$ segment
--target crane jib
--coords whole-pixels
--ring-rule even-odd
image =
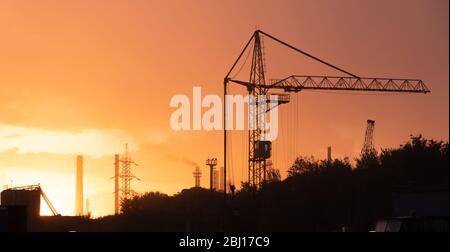
[[[414,79],[366,77],[360,77],[354,74],[291,45],[271,35],[260,30],[256,30],[241,52],[224,79],[224,95],[227,95],[227,85],[232,83],[245,86],[250,94],[265,95],[272,89],[281,90],[286,93],[293,92],[299,92],[305,90],[323,90],[340,91],[369,92],[386,93],[390,92],[407,93],[429,93],[430,90],[421,79]],[[292,75],[282,79],[270,79],[267,83],[265,73],[264,41],[262,35],[294,51],[310,58],[344,74],[346,76],[328,76],[306,75]],[[248,165],[249,185],[253,187],[255,191],[261,187],[265,182],[266,170],[266,155],[263,159],[257,158],[260,141],[259,137],[261,129],[249,130],[249,146]],[[253,40],[253,55],[250,70],[250,80],[240,80],[229,77],[247,49],[249,48]],[[224,169],[225,175],[227,170],[227,142],[226,117],[224,123]],[[226,100],[224,105],[226,108]]]

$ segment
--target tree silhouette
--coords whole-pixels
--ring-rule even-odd
[[[374,151],[370,151],[370,152],[362,152],[359,158],[356,158],[356,169],[377,169],[380,165],[380,159],[378,154]]]
[[[224,207],[223,194],[202,188],[186,189],[172,196],[157,192],[150,192],[135,197],[122,204],[123,213],[117,216],[111,216],[79,222],[74,230],[95,231],[333,231],[340,230],[343,226],[352,231],[369,231],[376,221],[382,218],[392,216],[392,194],[400,191],[448,190],[449,176],[449,144],[441,141],[428,140],[419,135],[413,136],[404,144],[397,148],[383,149],[380,154],[374,153],[367,155],[363,154],[357,159],[354,168],[348,158],[329,160],[317,160],[312,157],[298,157],[289,169],[287,178],[281,181],[267,183],[256,193],[248,183],[242,183],[239,191],[233,196],[229,196]],[[41,229],[54,231],[62,226],[48,222],[41,225]]]
[[[269,183],[276,182],[280,182],[281,180],[281,175],[279,170],[275,168],[272,168],[267,171],[267,182]]]
[[[288,169],[288,176],[292,176],[310,173],[315,173],[319,171],[319,167],[318,162],[313,158],[315,157],[305,157],[299,156],[301,157],[296,158],[293,165]]]

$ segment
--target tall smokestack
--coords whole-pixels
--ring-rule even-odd
[[[90,216],[91,213],[90,208],[90,203],[89,199],[86,199],[85,206],[85,212],[87,216]]]
[[[328,162],[331,162],[332,160],[332,155],[331,146],[329,146],[327,150],[328,154],[327,152],[327,156]]]
[[[218,170],[214,170],[213,173],[213,188],[215,191],[219,191],[219,172]]]
[[[114,196],[114,208],[116,216],[118,213],[119,215],[119,154],[115,154],[115,160],[114,164],[115,168],[114,183],[115,183]]]
[[[223,191],[225,187],[224,182],[224,168],[222,165],[219,170],[220,170],[219,175],[219,190],[222,191]]]
[[[76,183],[76,194],[75,211],[75,215],[80,216],[84,215],[83,214],[83,158],[82,154],[77,156],[77,160]]]

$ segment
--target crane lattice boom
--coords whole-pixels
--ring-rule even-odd
[[[231,83],[235,83],[246,87],[250,95],[267,95],[269,90],[274,89],[282,90],[287,93],[292,92],[299,92],[303,90],[323,90],[346,91],[369,92],[392,92],[415,93],[429,93],[430,91],[422,80],[416,79],[386,78],[361,77],[314,56],[262,31],[256,30],[253,34],[236,60],[227,74],[224,79],[224,96],[227,94],[227,84]],[[302,75],[292,75],[282,79],[271,79],[266,83],[264,55],[262,43],[262,35],[288,48],[342,73],[344,76],[324,76]],[[249,113],[249,120],[253,118],[258,122],[256,129],[249,129],[249,185],[257,189],[265,182],[266,166],[266,156],[262,159],[258,156],[256,150],[260,143],[261,129],[265,128],[265,112],[269,111],[267,102],[260,102],[256,98],[256,106],[259,108],[253,113]],[[252,65],[250,69],[250,80],[238,80],[230,77],[230,75],[253,40],[254,44],[253,49]],[[227,142],[226,115],[224,115],[224,175],[227,171]],[[224,113],[226,113],[226,99],[224,98]]]
[[[384,92],[397,92],[420,93],[429,93],[430,91],[422,80],[416,79],[382,78],[362,77],[364,78],[351,77],[319,76],[293,75],[283,79],[273,79],[269,80],[269,84],[263,85],[258,85],[258,87],[269,89],[280,89],[286,92],[298,92],[304,90],[327,90],[350,91],[361,91]],[[251,88],[254,84],[249,82],[231,79],[229,81]]]

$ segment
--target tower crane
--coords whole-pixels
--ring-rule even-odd
[[[429,93],[430,91],[421,79],[414,79],[361,77],[316,57],[285,42],[261,30],[256,30],[253,34],[224,78],[224,118],[223,122],[224,128],[224,172],[226,175],[227,169],[227,138],[226,105],[227,85],[233,83],[246,87],[249,95],[253,95],[256,109],[249,113],[249,117],[256,119],[256,127],[249,129],[248,134],[249,143],[248,154],[248,183],[256,190],[262,186],[266,180],[266,161],[270,156],[271,143],[265,140],[263,134],[265,119],[261,120],[270,108],[271,101],[263,101],[258,97],[264,97],[268,94],[269,90],[280,90],[285,93],[298,92],[305,90],[323,90],[367,92]],[[333,76],[291,75],[284,78],[267,80],[265,74],[264,50],[262,40],[262,36],[266,37],[292,50],[340,72],[342,76]],[[229,76],[253,41],[253,49],[249,80],[238,80]],[[266,149],[266,153],[261,154],[261,148]]]

